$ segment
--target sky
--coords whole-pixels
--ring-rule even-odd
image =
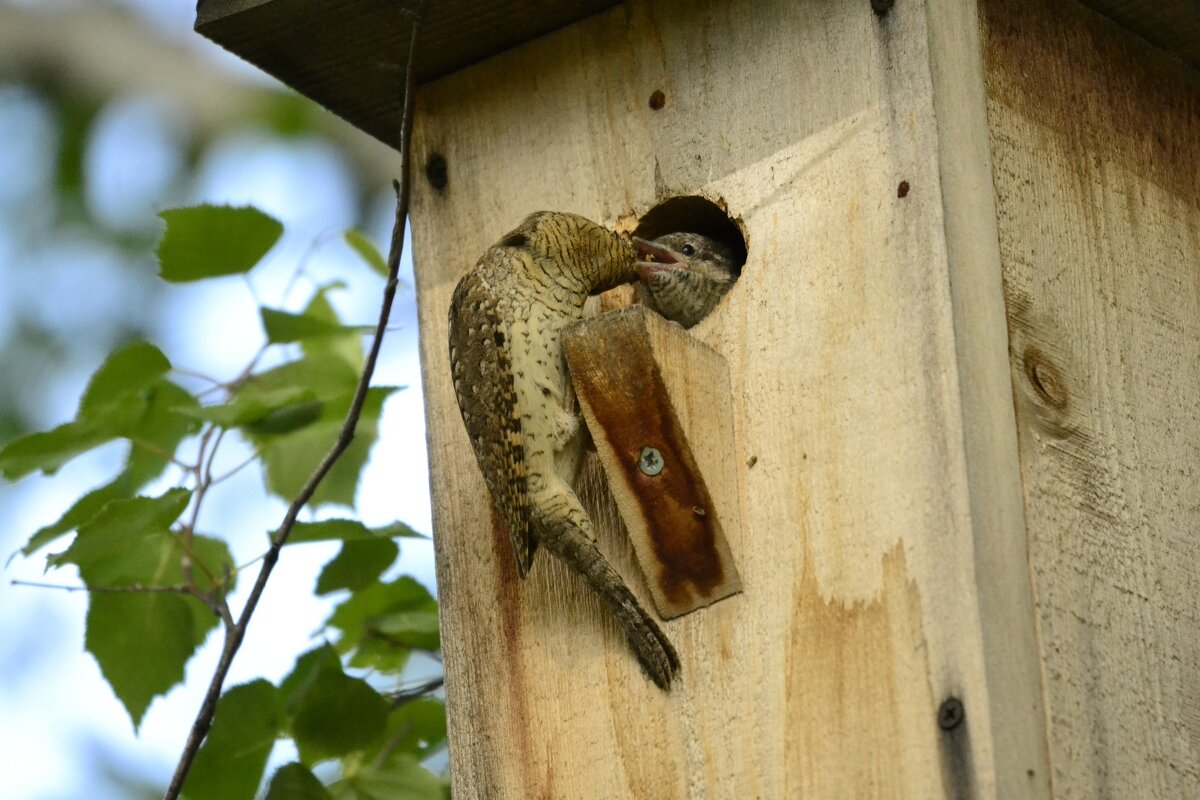
[[[130,95],[107,105],[88,144],[85,196],[96,217],[117,230],[159,225],[155,214],[164,208],[201,202],[255,205],[285,222],[285,238],[246,281],[234,277],[147,293],[145,281],[131,278],[125,254],[80,232],[53,229],[40,211],[54,162],[54,111],[19,84],[0,77],[0,340],[17,307],[64,332],[77,344],[61,355],[69,369],[45,371],[47,395],[30,414],[45,428],[71,419],[88,376],[106,355],[87,338],[98,321],[150,303],[150,338],[177,366],[230,378],[248,362],[263,340],[255,298],[281,306],[285,287],[299,261],[316,280],[344,279],[349,287],[331,298],[346,322],[374,324],[384,281],[361,265],[339,237],[343,229],[360,224],[384,252],[394,210],[389,192],[380,193],[367,220],[357,220],[353,171],[334,145],[315,137],[280,140],[248,130],[225,137],[205,153],[194,178],[179,188],[184,138],[171,97]],[[7,800],[103,800],[125,796],[100,787],[97,775],[113,771],[162,787],[170,775],[219,653],[222,638],[216,632],[189,665],[186,683],[152,704],[138,733],[83,647],[84,593],[11,585],[12,579],[78,586],[78,577],[65,569],[43,575],[44,553],[8,562],[0,582],[0,771]],[[359,488],[358,514],[369,526],[403,520],[421,532],[430,532],[428,477],[412,289],[400,289],[374,384],[407,386],[385,405],[380,437]],[[318,570],[336,551],[336,545],[325,543],[287,548],[269,585],[226,685],[262,676],[276,681],[288,672],[296,655],[310,647],[332,604],[311,594]],[[0,563],[85,491],[109,479],[122,459],[123,446],[113,444],[73,461],[52,479],[33,477],[0,488]],[[261,553],[262,532],[277,527],[285,506],[263,498],[260,474],[246,469],[218,489],[200,525],[229,538],[236,562],[245,563]],[[211,55],[214,69],[234,71],[242,80],[269,81],[191,32],[194,0],[125,0],[165,35]],[[433,589],[432,543],[404,540],[397,572],[411,574]],[[230,604],[238,610],[253,573],[247,573]],[[407,245],[400,272],[411,288],[411,262]],[[8,0],[7,6],[67,5],[30,0]],[[224,456],[235,464],[246,454],[231,447]],[[288,761],[288,752],[277,746],[272,762]]]

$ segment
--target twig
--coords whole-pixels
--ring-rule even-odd
[[[394,709],[406,703],[419,698],[442,687],[444,683],[444,676],[437,676],[407,689],[395,691],[384,695]]]
[[[132,446],[140,449],[177,467],[187,473],[194,473],[196,470],[196,466],[185,462],[175,457],[175,455],[154,444],[135,437],[126,437]]]
[[[258,460],[258,454],[247,457],[236,466],[231,468],[227,471],[218,476],[214,477],[211,481],[211,485],[217,485],[227,480],[235,475],[243,469]]]
[[[28,581],[13,579],[10,585],[40,588],[56,589],[71,592],[104,593],[159,593],[184,594],[206,600],[194,587],[183,585],[155,585],[133,584],[118,586],[80,586]]]
[[[388,260],[389,273],[375,334],[350,408],[338,438],[289,507],[281,524],[272,538],[272,542],[237,623],[227,631],[221,656],[165,796],[167,800],[177,800],[194,759],[211,725],[226,676],[244,637],[247,627],[281,551],[300,513],[332,466],[351,443],[370,385],[398,283],[398,272],[409,202],[411,166],[410,147],[414,97],[414,65],[421,15],[414,15],[405,78],[400,141],[400,180],[392,182],[398,201]]]

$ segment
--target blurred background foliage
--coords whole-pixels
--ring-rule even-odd
[[[348,288],[328,295],[340,318],[351,323],[373,322],[383,281],[360,266],[340,235],[348,227],[361,228],[385,251],[393,208],[390,180],[398,171],[397,154],[192,33],[193,0],[0,0],[0,272],[0,442],[71,419],[88,377],[113,349],[136,338],[155,342],[175,364],[229,380],[251,359],[264,340],[257,306],[283,304],[298,273],[313,286],[344,280]],[[0,592],[0,765],[6,776],[5,796],[23,799],[157,796],[174,764],[221,644],[215,636],[189,668],[187,685],[154,702],[137,736],[83,647],[84,595],[10,585],[9,579],[40,580],[45,560],[16,557],[8,562]],[[429,514],[412,295],[402,290],[375,383],[410,387],[389,398],[380,427],[381,437],[358,489],[356,512],[368,525],[386,525],[399,518],[428,533]],[[236,277],[190,286],[168,286],[158,279],[152,249],[162,230],[158,211],[199,202],[254,204],[284,221],[288,234],[249,281]],[[338,549],[325,542],[290,548],[252,626],[229,685],[262,676],[277,682],[291,670],[296,655],[322,643],[315,635],[334,600],[313,595],[317,573]],[[0,488],[0,556],[6,559],[39,527],[57,518],[72,500],[110,475],[121,454],[103,448],[69,465],[52,479],[33,477]],[[249,470],[223,486],[206,524],[227,538],[239,564],[262,553],[262,532],[277,525],[284,506],[265,494],[261,475]],[[408,572],[433,589],[431,546],[407,543],[390,576]],[[440,672],[437,662],[414,660],[405,676],[417,682]],[[290,760],[289,753],[275,753],[273,766]]]

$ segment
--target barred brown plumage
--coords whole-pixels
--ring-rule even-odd
[[[582,422],[574,411],[560,340],[561,329],[581,318],[587,296],[639,278],[632,241],[575,214],[537,211],[488,250],[454,290],[449,312],[450,363],[456,396],[480,469],[512,542],[520,576],[528,574],[538,543],[566,562],[609,605],[648,676],[666,690],[680,667],[675,649],[598,548],[591,522],[572,489],[583,458]]]

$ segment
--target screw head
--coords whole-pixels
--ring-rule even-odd
[[[961,725],[965,718],[965,709],[962,702],[958,698],[950,697],[941,704],[938,710],[937,719],[939,727],[946,732],[954,729]]]
[[[661,452],[658,449],[648,446],[642,448],[638,461],[638,466],[641,472],[646,475],[652,477],[656,476],[661,473],[665,465]]]

